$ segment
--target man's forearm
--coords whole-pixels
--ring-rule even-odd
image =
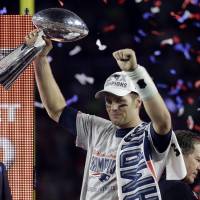
[[[41,99],[43,103],[43,104],[47,111],[49,115],[53,120],[58,121],[61,113],[64,108],[66,105],[65,100],[53,76],[50,66],[46,57],[44,57],[40,56],[36,58],[34,63],[35,67],[35,72],[36,80]]]

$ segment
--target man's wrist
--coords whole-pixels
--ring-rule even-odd
[[[154,96],[158,93],[158,91],[153,81],[148,73],[145,68],[139,65],[137,65],[137,66],[134,70],[130,71],[127,71],[126,74],[130,77],[134,84],[138,93],[142,100],[146,100],[153,97]]]

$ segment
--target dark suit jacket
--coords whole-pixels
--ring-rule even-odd
[[[190,186],[182,181],[170,180],[171,181],[161,180],[159,183],[160,190],[161,192],[162,200],[197,200],[197,199],[194,195]]]
[[[11,191],[9,185],[7,174],[7,172],[4,164],[0,162],[0,200],[12,200]]]

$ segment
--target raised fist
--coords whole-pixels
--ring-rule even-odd
[[[137,60],[135,54],[135,52],[131,49],[123,49],[121,50],[120,50],[113,52],[113,56],[116,60],[119,66],[122,71],[133,71],[137,66]]]

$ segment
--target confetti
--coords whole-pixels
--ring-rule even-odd
[[[69,53],[70,56],[73,56],[79,53],[80,51],[81,53],[82,48],[81,47],[77,45],[77,46],[74,47]]]
[[[44,105],[42,103],[35,101],[34,104],[35,107],[38,108],[44,109]]]
[[[165,103],[170,112],[174,113],[178,110],[177,109],[175,102],[170,98],[166,98],[165,101]]]
[[[197,89],[200,88],[200,80],[197,80],[194,85],[196,89],[197,87]]]
[[[145,12],[143,15],[143,18],[146,20],[154,16],[153,14],[149,12]]]
[[[53,57],[51,56],[47,56],[47,59],[50,64],[53,60]]]
[[[189,19],[191,15],[191,14],[187,9],[182,16],[177,19],[178,22],[181,23],[185,22],[185,20]]]
[[[94,83],[94,78],[93,77],[89,77],[87,76],[83,73],[79,74],[75,74],[75,78],[83,85],[86,85],[87,83],[92,84]]]
[[[113,24],[109,25],[108,25],[104,27],[103,28],[103,32],[111,32],[115,30],[116,28],[117,27]]]
[[[190,60],[191,59],[190,52],[189,53],[191,46],[191,44],[187,43],[185,45],[181,43],[174,45],[174,49],[177,51],[178,51],[182,52],[187,60]]]
[[[160,12],[160,8],[158,7],[153,7],[149,10],[151,10],[151,12],[155,14]]]
[[[74,103],[78,102],[78,98],[79,100],[78,95],[73,95],[72,97],[66,100],[66,105],[69,106]]]
[[[63,43],[59,42],[57,43],[57,47],[61,48],[62,46],[63,48]]]
[[[59,4],[63,7],[64,6],[64,2],[60,0],[58,0]]]
[[[124,4],[126,0],[117,0],[117,3],[120,5]]]
[[[135,3],[140,3],[144,0],[135,0]]]
[[[141,41],[141,40],[138,36],[134,36],[133,38],[135,42],[140,43]]]
[[[182,108],[179,108],[177,116],[179,117],[183,115],[184,113],[184,107],[180,107]]]
[[[0,15],[7,14],[7,8],[6,7],[2,7],[4,8],[0,9]]]
[[[191,115],[189,115],[187,119],[187,125],[188,129],[191,129],[189,130],[193,129],[194,125],[194,121]]]
[[[107,46],[102,44],[100,40],[101,39],[97,39],[96,44],[97,45],[99,50],[102,51],[106,49],[107,47]]]
[[[173,39],[171,38],[169,38],[161,41],[161,45],[168,45],[166,44],[170,45],[173,45],[174,43]]]
[[[170,74],[175,75],[176,75],[176,71],[177,70],[173,69],[168,70],[170,71]]]
[[[138,32],[141,36],[146,37],[148,35],[141,29],[139,29]]]

